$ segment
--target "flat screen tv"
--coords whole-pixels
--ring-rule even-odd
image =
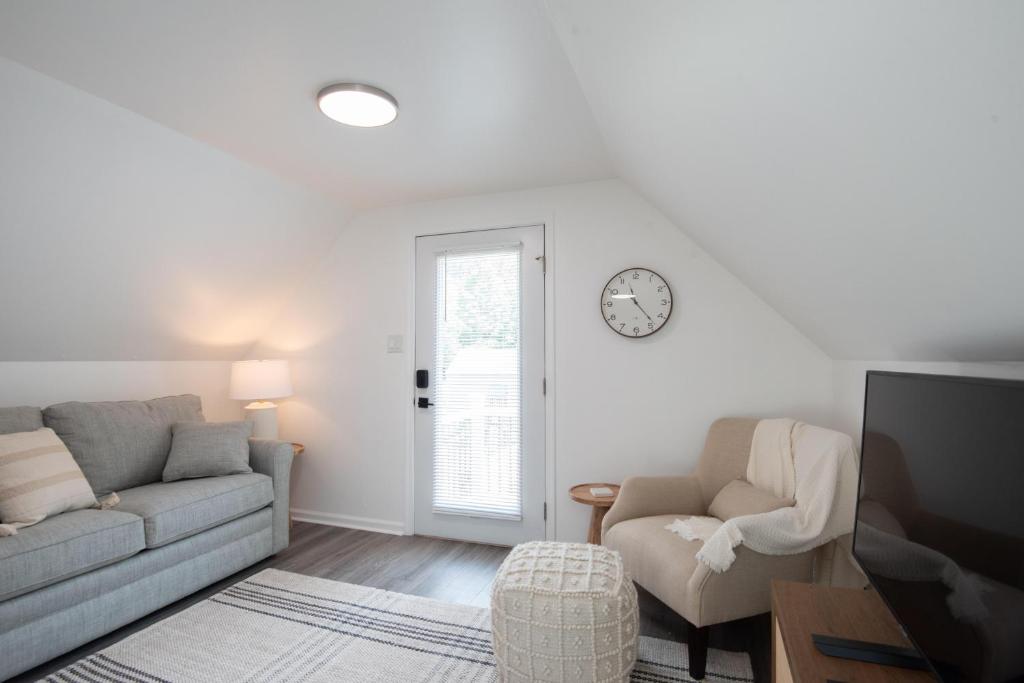
[[[867,374],[861,456],[861,478],[853,554],[908,636],[943,681],[1024,681],[1024,382],[873,371]]]

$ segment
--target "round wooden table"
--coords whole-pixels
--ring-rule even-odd
[[[570,498],[577,502],[592,506],[591,520],[587,538],[587,543],[599,545],[601,541],[601,525],[608,510],[616,500],[620,487],[619,485],[607,483],[584,483],[572,487],[569,491]],[[612,489],[615,494],[605,497],[597,497],[591,494],[590,488],[606,487]]]

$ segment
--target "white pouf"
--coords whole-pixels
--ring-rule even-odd
[[[632,582],[625,573],[619,553],[597,545],[547,542],[529,542],[515,547],[498,570],[491,593],[493,645],[500,679],[509,683],[529,681],[560,682],[601,682],[626,681],[635,662],[638,624],[637,594]]]

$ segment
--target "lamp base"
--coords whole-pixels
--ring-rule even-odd
[[[277,404],[269,401],[255,401],[245,406],[246,420],[253,422],[252,438],[274,439],[278,438]]]

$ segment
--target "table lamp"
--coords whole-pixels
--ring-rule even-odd
[[[252,401],[245,407],[246,419],[254,423],[253,438],[278,439],[277,406],[271,399],[283,398],[292,394],[292,390],[288,360],[247,360],[233,362],[231,370],[229,395],[231,399]]]

